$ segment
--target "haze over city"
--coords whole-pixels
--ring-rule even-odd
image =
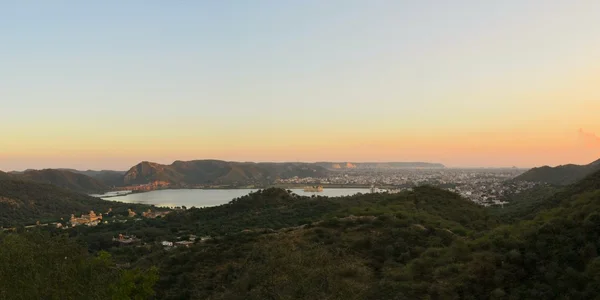
[[[173,161],[210,158],[237,161],[422,161],[442,163],[450,167],[529,167],[572,163],[587,164],[600,157],[600,17],[600,2],[596,1],[462,1],[309,1],[211,2],[177,3],[157,1],[59,1],[0,3],[0,170],[22,170],[30,168],[126,169],[143,160],[169,164]]]

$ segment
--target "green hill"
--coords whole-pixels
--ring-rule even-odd
[[[555,203],[554,208],[542,210],[530,221],[523,221],[510,226],[501,226],[475,240],[464,243],[456,243],[445,249],[431,249],[421,257],[407,265],[406,271],[398,277],[402,281],[393,289],[411,295],[430,295],[435,298],[448,299],[596,299],[600,289],[600,257],[598,253],[600,244],[600,172],[596,172],[580,182],[553,196],[549,203]]]
[[[491,207],[490,209],[495,216],[507,221],[514,221],[528,219],[533,219],[540,211],[555,208],[565,201],[568,202],[575,196],[583,192],[590,190],[600,189],[600,180],[598,177],[598,171],[582,179],[575,183],[566,186],[544,185],[540,185],[528,190],[510,196],[507,200],[509,203],[502,206]]]
[[[272,188],[258,191],[217,207],[195,208],[174,212],[161,219],[143,219],[138,222],[105,224],[94,228],[80,227],[70,231],[71,236],[88,243],[91,251],[108,250],[113,254],[117,263],[145,270],[155,266],[159,269],[159,278],[154,288],[157,299],[595,299],[600,291],[600,171],[556,192],[531,191],[536,200],[534,206],[524,206],[523,214],[504,223],[490,215],[491,211],[450,192],[427,186],[396,194],[359,194],[347,197],[303,197],[286,190]],[[114,247],[111,237],[124,232],[135,234],[147,247]],[[165,249],[159,242],[185,240],[191,235],[212,237],[197,241],[189,247]]]
[[[581,195],[591,191],[600,190],[600,171],[597,171],[581,180],[560,190],[537,205],[526,217],[531,218],[535,217],[541,211],[555,208],[563,205],[571,205],[574,200]]]
[[[168,226],[200,235],[209,235],[217,238],[192,248],[170,253],[167,258],[158,253],[138,261],[139,267],[147,267],[152,263],[157,264],[163,272],[157,287],[157,296],[166,299],[190,298],[199,299],[279,299],[283,298],[298,299],[365,299],[375,294],[378,281],[389,276],[390,267],[399,272],[402,265],[422,255],[429,247],[449,247],[454,241],[473,238],[479,231],[491,228],[496,224],[483,208],[453,193],[427,186],[399,194],[369,194],[335,198],[321,197],[302,197],[280,189],[267,189],[236,199],[223,206],[189,210],[167,216],[165,221]],[[322,281],[327,281],[327,288],[322,285]]]
[[[411,192],[396,194],[371,194],[337,198],[317,197],[301,197],[279,189],[267,189],[237,199],[223,206],[191,210],[168,216],[164,223],[179,229],[215,237],[190,249],[180,249],[165,256],[157,253],[146,257],[137,262],[141,268],[156,264],[163,270],[156,288],[159,297],[167,299],[187,298],[234,299],[530,299],[593,299],[600,290],[600,229],[600,171],[558,193],[548,193],[547,206],[537,208],[532,220],[503,225],[489,215],[487,210],[449,192],[429,187],[420,187]]]
[[[124,176],[124,185],[137,184],[143,184],[155,181],[165,181],[175,185],[217,184],[230,185],[264,184],[271,183],[278,178],[290,178],[295,176],[302,177],[322,177],[327,174],[327,169],[313,164],[299,163],[256,163],[230,162],[215,160],[197,160],[193,161],[176,161],[170,165],[165,165],[149,162],[143,162],[131,168]]]
[[[12,175],[4,172],[0,171],[0,180],[4,180],[11,179],[14,177]]]
[[[483,208],[453,193],[433,187],[425,186],[416,188],[414,191],[396,194],[362,194],[346,197],[312,197],[300,196],[279,188],[271,188],[259,191],[239,198],[233,199],[230,203],[219,206],[199,209],[191,209],[181,214],[175,214],[168,217],[169,222],[180,223],[194,226],[204,235],[218,235],[234,233],[247,229],[258,229],[263,228],[278,229],[288,227],[293,227],[332,218],[343,218],[349,216],[376,216],[398,212],[409,214],[422,214],[426,217],[458,226],[473,229],[487,228],[491,220]]]
[[[69,171],[71,172],[85,175],[95,179],[99,181],[103,184],[110,187],[123,185],[123,177],[126,171],[102,170],[98,171],[94,170],[88,170],[84,171],[72,169],[60,169],[63,170]]]
[[[571,164],[554,167],[545,166],[532,169],[513,179],[519,181],[523,181],[540,182],[555,185],[568,185],[576,182],[595,172],[600,170],[600,159],[587,165],[577,165]]]
[[[53,169],[46,169],[42,170],[28,170],[20,174],[14,175],[14,178],[26,180],[30,180],[42,183],[47,183],[70,190],[85,193],[100,193],[108,190],[109,188],[105,184],[98,180],[88,176],[81,174],[65,170]]]
[[[0,183],[0,226],[6,227],[18,225],[31,224],[37,221],[45,222],[48,221],[55,221],[61,218],[67,218],[72,214],[78,215],[93,210],[97,212],[104,212],[111,208],[115,211],[126,210],[127,207],[142,207],[141,205],[137,205],[103,200],[78,193],[49,184],[39,183],[31,181],[21,180],[2,180]]]

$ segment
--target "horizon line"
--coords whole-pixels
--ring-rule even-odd
[[[50,169],[59,170],[94,171],[112,171],[125,172],[137,165],[143,163],[154,163],[164,165],[169,165],[178,162],[205,161],[220,161],[236,163],[303,163],[307,164],[328,163],[334,164],[339,163],[368,164],[402,163],[425,164],[434,164],[441,165],[441,167],[429,169],[529,169],[537,167],[544,167],[550,165],[528,166],[518,166],[514,165],[510,166],[505,165],[501,166],[462,165],[448,165],[439,162],[417,161],[393,161],[389,160],[383,161],[353,161],[349,160],[331,161],[324,160],[312,161],[302,161],[298,160],[294,161],[285,160],[279,161],[261,161],[231,160],[207,158],[205,159],[175,160],[168,164],[147,160],[143,160],[125,169],[120,169],[116,168],[112,169],[108,168],[86,168],[64,167],[27,168],[18,170],[16,169],[5,171],[3,171],[8,173],[13,172],[24,172],[30,170],[43,170]],[[558,166],[567,165],[573,163],[567,163],[565,164],[555,165]]]

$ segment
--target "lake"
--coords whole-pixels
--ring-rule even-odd
[[[116,197],[101,197],[104,195],[94,195],[106,200],[130,203],[136,203],[160,206],[176,207],[177,206],[185,206],[189,208],[193,206],[198,207],[204,207],[215,206],[227,203],[235,198],[243,196],[258,189],[168,189],[166,190],[160,190],[142,193],[132,193]],[[370,189],[362,188],[330,188],[318,193],[305,192],[301,189],[290,189],[295,193],[299,195],[306,196],[316,195],[333,197],[353,195],[359,193],[368,193]]]

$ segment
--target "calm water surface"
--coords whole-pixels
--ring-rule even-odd
[[[128,194],[124,196],[114,197],[107,197],[102,199],[113,201],[119,201],[129,203],[138,203],[151,205],[175,207],[175,206],[198,207],[216,206],[230,202],[232,199],[246,195],[258,189],[176,189],[172,190],[163,190],[141,193]],[[352,188],[331,188],[319,193],[315,193],[305,192],[301,189],[291,189],[295,194],[306,196],[317,195],[333,197],[353,195],[359,193],[368,193],[370,189]]]

